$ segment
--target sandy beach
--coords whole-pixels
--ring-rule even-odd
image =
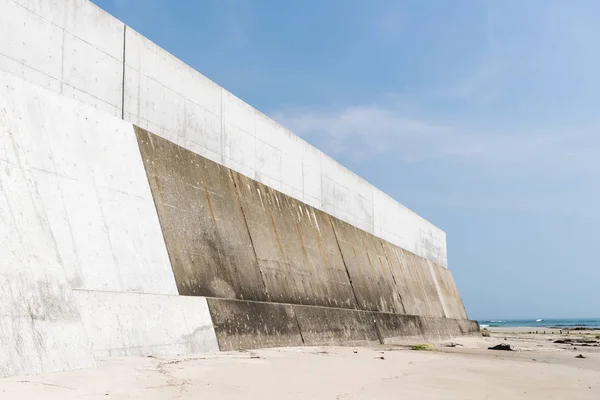
[[[594,341],[598,332],[579,332],[566,335],[554,332],[530,334],[535,328],[508,328],[492,330],[491,337],[469,337],[412,348],[415,343],[372,347],[332,347],[286,348],[207,354],[186,358],[125,357],[101,360],[97,369],[64,372],[33,376],[0,379],[0,399],[47,399],[51,400],[90,399],[194,399],[200,398],[239,399],[390,399],[402,397],[414,399],[600,399],[600,348],[591,343],[586,346],[570,343],[553,343],[561,339]],[[516,351],[494,351],[487,348],[502,343],[513,345]],[[576,358],[580,354],[587,358]]]

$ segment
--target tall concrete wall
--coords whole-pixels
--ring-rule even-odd
[[[447,266],[445,233],[365,181],[266,116],[211,81],[147,39],[86,0],[0,0],[0,69],[124,119],[279,191],[442,266]]]
[[[280,127],[189,68],[189,86],[180,82],[180,63],[84,0],[50,1],[0,0],[0,67],[0,94],[0,284],[0,376],[44,372],[93,366],[97,357],[120,355],[169,355],[266,346],[367,343],[383,343],[407,338],[438,339],[476,332],[478,324],[468,319],[450,271],[445,266],[435,234],[409,234],[409,246],[386,240],[366,220],[377,221],[377,191],[297,138]],[[216,156],[197,144],[215,132],[208,108],[219,92],[221,153]],[[163,104],[159,94],[178,85],[186,96],[183,115],[174,96]],[[139,102],[126,113],[145,127],[157,120],[156,135],[119,118],[134,98]],[[120,65],[126,74],[120,88],[110,83],[112,65]],[[128,77],[138,77],[137,94],[131,98],[127,81]],[[126,61],[113,50],[115,43],[122,43]],[[306,199],[306,189],[319,196],[320,203]],[[280,168],[279,181],[264,172]],[[56,69],[56,53],[60,47],[60,74]],[[33,36],[45,33],[40,45]],[[188,107],[188,99],[201,108]],[[311,156],[320,163],[305,162]]]

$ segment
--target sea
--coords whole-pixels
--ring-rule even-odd
[[[580,327],[600,329],[600,318],[574,319],[548,319],[540,318],[538,319],[530,319],[482,320],[478,321],[481,328],[490,327],[542,327],[571,328]]]

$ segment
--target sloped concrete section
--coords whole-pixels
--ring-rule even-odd
[[[286,303],[352,308],[357,307],[354,295],[329,216],[320,211],[240,174],[232,172],[240,204],[243,210],[258,262],[271,301]]]
[[[392,278],[392,274],[388,260],[384,253],[379,239],[353,226],[335,218],[331,218],[340,250],[344,260],[360,309],[371,311],[380,311],[394,313],[405,313],[400,294]]]
[[[228,169],[179,146],[139,128],[135,128],[155,202],[167,247],[180,294],[252,300],[267,300],[267,295],[241,208],[238,203],[234,183]]]
[[[450,270],[432,264],[432,269],[436,275],[439,283],[440,289],[447,306],[447,317],[457,319],[468,319],[467,314],[454,279]]]
[[[462,305],[451,276],[446,269],[294,199],[142,129],[135,128],[180,295],[210,296],[208,302],[221,350],[271,346],[372,343],[400,337],[446,338],[462,333],[454,318],[465,318],[458,305]],[[479,329],[472,324],[465,333]]]

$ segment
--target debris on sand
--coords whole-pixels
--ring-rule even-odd
[[[510,344],[506,344],[502,343],[504,344],[499,344],[495,346],[487,348],[490,350],[510,351],[514,351],[514,349]]]
[[[581,354],[579,354],[579,355],[574,358],[582,359],[585,359],[586,357]]]

